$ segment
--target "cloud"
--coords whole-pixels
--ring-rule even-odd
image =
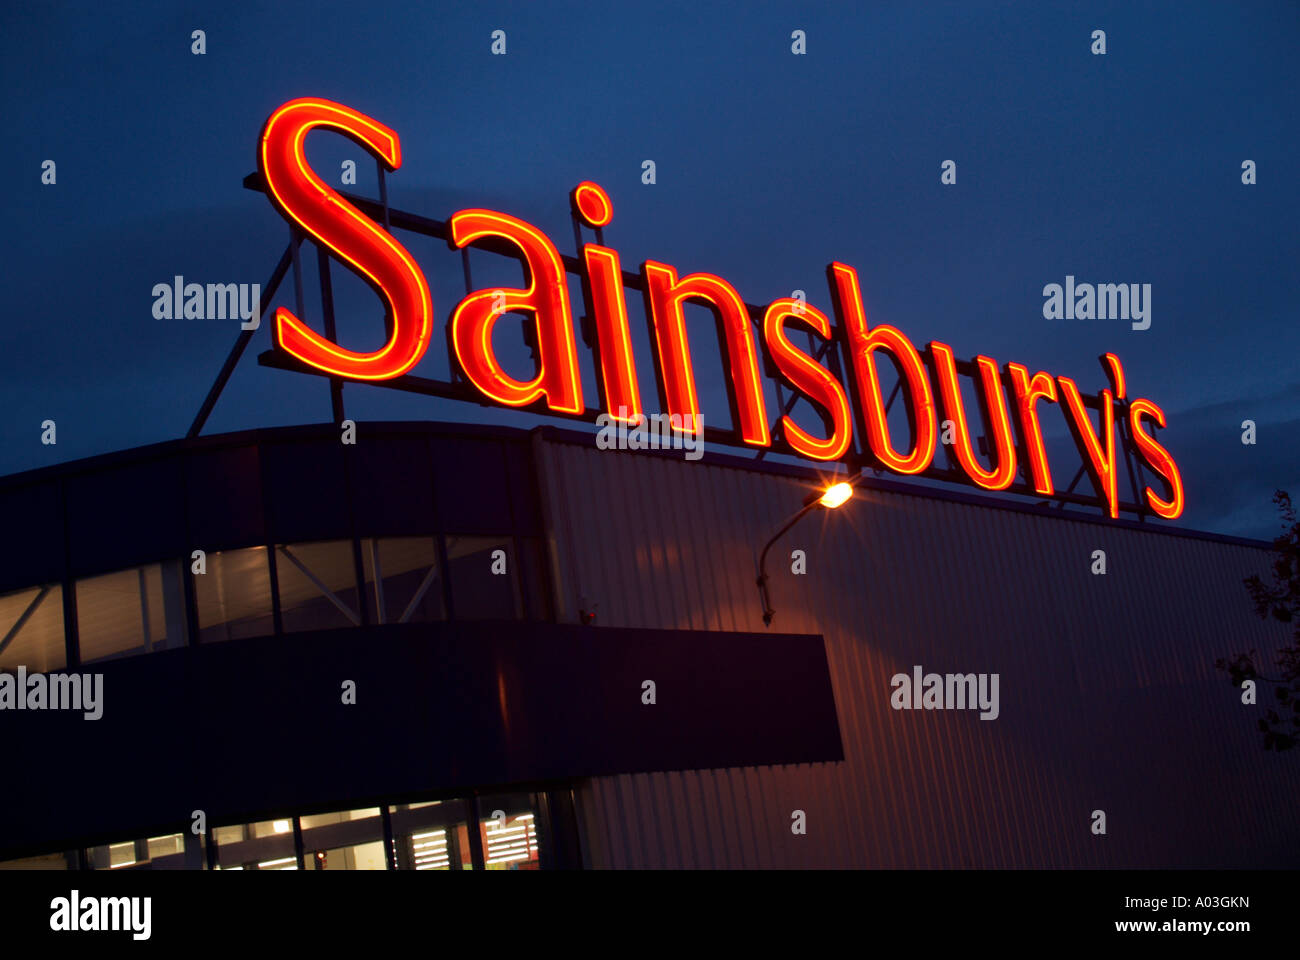
[[[1182,520],[1189,527],[1269,540],[1279,533],[1279,518],[1271,499],[1276,488],[1300,493],[1300,383],[1268,394],[1244,394],[1240,399],[1216,402],[1170,414],[1170,429],[1162,433],[1182,470],[1187,496],[1187,510]],[[1256,444],[1241,444],[1243,420],[1256,421]]]

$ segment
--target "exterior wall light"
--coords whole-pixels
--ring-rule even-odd
[[[817,500],[818,504],[823,507],[833,509],[840,506],[851,498],[853,493],[853,485],[847,482],[837,482],[828,488]]]
[[[808,513],[815,508],[832,509],[838,508],[853,497],[853,483],[842,481],[830,486],[820,493],[814,493],[805,498],[803,508],[778,530],[763,548],[759,561],[757,583],[763,608],[763,619],[765,626],[770,626],[775,613],[771,605],[767,582],[766,561],[768,553],[775,542],[799,522]]]

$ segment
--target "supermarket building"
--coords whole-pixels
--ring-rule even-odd
[[[1300,828],[1288,813],[1300,781],[1295,765],[1260,749],[1256,713],[1213,662],[1251,648],[1268,658],[1288,640],[1282,625],[1258,620],[1241,580],[1270,570],[1269,545],[1164,526],[1184,508],[1178,465],[1156,437],[1165,414],[1130,383],[1114,353],[1100,357],[1108,385],[1088,396],[1071,379],[980,356],[962,362],[941,342],[918,351],[899,329],[867,321],[856,271],[838,262],[827,268],[836,321],[795,297],[756,307],[718,277],[648,260],[630,274],[603,239],[613,208],[602,188],[585,181],[571,195],[577,256],[563,256],[537,227],[497,211],[461,210],[445,223],[389,206],[384,176],[401,165],[396,132],[340,104],[304,98],[271,114],[248,187],[266,193],[290,225],[290,240],[186,438],[0,478],[8,548],[0,557],[0,675],[78,673],[98,680],[97,720],[73,710],[10,709],[0,684],[8,777],[0,811],[0,866],[89,869],[502,869],[678,867],[1296,867]],[[261,366],[321,377],[329,387],[329,423],[200,436],[208,416],[259,325],[272,331]],[[535,427],[348,420],[342,394],[357,380],[438,399],[510,407],[583,424]],[[660,410],[687,418],[706,448],[608,450],[589,426],[600,412],[651,408],[650,379],[635,358],[652,360]],[[301,143],[310,126],[339,128],[379,157],[379,200],[337,193],[308,171]],[[364,275],[386,302],[387,346],[371,356],[348,352],[335,331],[330,252]],[[460,251],[466,293],[447,321],[448,379],[413,374],[432,341],[433,306],[425,276],[431,237]],[[699,410],[683,305],[688,298],[714,312],[730,418]],[[536,379],[517,382],[499,364],[491,327],[504,313],[522,314]],[[1054,485],[1037,416],[1055,404],[1079,448],[1069,486]],[[521,263],[527,288],[475,287],[469,247]],[[816,506],[830,482],[850,480],[854,496],[835,508]],[[319,306],[306,302],[307,240],[315,240]],[[627,289],[644,297],[645,330],[633,333]],[[595,376],[578,367],[578,338],[590,346]],[[927,486],[886,472],[977,488]]]
[[[812,513],[781,542],[806,554],[807,573],[771,565],[772,628],[764,628],[753,557],[819,482],[815,471],[710,453],[696,463],[670,452],[599,451],[591,435],[565,430],[364,423],[356,446],[341,445],[334,425],[254,431],[166,443],[10,477],[0,487],[11,545],[0,564],[1,668],[55,671],[74,666],[104,675],[103,717],[36,711],[3,713],[11,755],[0,856],[29,866],[242,868],[707,867],[1294,867],[1299,838],[1285,801],[1296,789],[1295,769],[1260,749],[1253,716],[1212,662],[1240,648],[1274,649],[1286,639],[1254,615],[1241,578],[1266,571],[1270,554],[1257,544],[866,478],[843,508]],[[919,665],[927,671],[1000,674],[1000,715],[992,721],[969,710],[894,710],[890,677]],[[192,574],[194,544],[204,545],[207,571]],[[1091,573],[1095,550],[1107,552],[1108,573]],[[1092,832],[1093,811],[1106,811],[1107,833]],[[207,816],[206,835],[191,832],[196,809]]]

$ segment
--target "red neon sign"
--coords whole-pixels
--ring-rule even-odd
[[[872,465],[900,474],[957,476],[981,488],[1059,497],[1047,457],[1040,417],[1052,404],[1059,408],[1108,517],[1119,517],[1116,403],[1138,461],[1158,477],[1166,491],[1144,486],[1146,508],[1163,518],[1177,518],[1186,504],[1178,465],[1144,423],[1166,426],[1164,410],[1146,398],[1128,399],[1124,368],[1113,352],[1100,358],[1111,386],[1086,399],[1073,379],[1027,368],[981,356],[963,365],[947,344],[931,342],[922,353],[899,328],[868,322],[857,271],[836,261],[827,270],[836,322],[801,300],[778,298],[761,314],[751,311],[733,285],[709,272],[680,275],[675,266],[650,259],[641,264],[640,283],[624,278],[619,253],[602,243],[581,245],[581,271],[600,406],[612,418],[635,423],[643,414],[624,286],[639,286],[644,297],[661,411],[674,415],[674,428],[698,435],[704,431],[683,305],[690,300],[710,307],[716,318],[735,440],[752,448],[777,447],[810,459]],[[286,218],[324,245],[367,281],[386,304],[391,332],[387,344],[373,353],[355,353],[322,336],[285,308],[277,309],[273,332],[278,348],[312,369],[351,379],[381,381],[403,376],[420,362],[430,343],[433,324],[432,298],[423,272],[400,242],[322,182],[305,161],[305,134],[320,126],[341,132],[378,156],[390,171],[402,165],[397,133],[357,111],[330,101],[306,97],[282,105],[263,126],[257,161],[272,202]],[[521,219],[490,209],[464,209],[451,215],[446,236],[453,249],[484,240],[516,247],[529,281],[526,289],[479,289],[462,298],[450,315],[447,338],[456,364],[479,395],[507,407],[534,407],[560,415],[592,418],[585,405],[564,260],[544,232]],[[536,329],[536,375],[522,382],[505,372],[492,349],[494,322],[505,312],[528,314]],[[782,410],[771,426],[761,369],[813,406],[822,424],[812,431]],[[613,203],[600,185],[584,180],[569,194],[574,217],[598,231],[612,221]],[[845,353],[847,383],[817,358],[792,345],[788,327],[800,327]],[[952,423],[950,467],[947,475],[934,465],[941,422]],[[892,398],[900,402],[908,424],[907,438],[894,436],[889,420]],[[899,383],[888,399],[880,373],[882,359],[895,368]],[[959,379],[964,371],[974,380],[976,404],[968,410]],[[975,409],[989,443],[982,450],[973,425]],[[862,454],[853,453],[855,407]],[[1095,425],[1089,407],[1100,411]]]
[[[823,425],[828,435],[824,440],[804,431],[786,414],[782,419],[782,430],[787,441],[796,452],[811,459],[834,461],[841,459],[849,449],[852,439],[852,423],[847,395],[842,385],[828,370],[791,344],[785,329],[786,320],[792,319],[806,323],[825,341],[832,337],[833,329],[829,319],[819,311],[799,301],[787,298],[774,301],[764,315],[764,339],[782,378],[790,387],[808,397],[823,413]]]
[[[459,364],[475,387],[494,401],[509,406],[524,406],[543,398],[554,412],[576,414],[584,410],[564,268],[556,248],[542,232],[524,221],[495,211],[472,209],[458,212],[451,219],[452,243],[457,249],[485,237],[502,237],[516,244],[523,253],[531,281],[527,289],[489,289],[468,294],[454,310],[451,322],[451,340]],[[497,362],[490,342],[494,323],[503,312],[528,311],[535,315],[539,347],[539,368],[534,380],[524,384],[507,375]]]
[[[974,439],[968,423],[961,395],[955,357],[950,346],[936,342],[929,345],[940,387],[944,412],[955,425],[954,449],[956,457],[964,471],[977,486],[993,491],[1005,490],[1015,480],[1016,458],[1004,395],[996,361],[982,355],[975,358],[981,377],[980,403],[984,423],[991,426],[995,450],[993,454],[994,465],[988,470],[979,463],[974,448]]]
[[[729,381],[733,423],[737,424],[743,443],[766,448],[771,442],[759,374],[753,330],[744,301],[730,284],[713,274],[697,273],[679,278],[675,267],[648,260],[642,266],[647,312],[651,318],[659,362],[661,401],[671,415],[680,416],[688,432],[700,434],[702,427],[683,308],[686,299],[702,300],[714,309],[718,318],[719,333],[730,375]]]
[[[379,156],[391,171],[401,166],[400,144],[396,132],[350,108],[327,100],[304,98],[288,102],[272,113],[263,127],[257,161],[274,204],[285,217],[329,248],[374,288],[387,305],[392,334],[384,347],[372,353],[350,352],[313,331],[286,308],[276,309],[275,338],[281,348],[302,362],[335,375],[364,380],[381,380],[400,376],[418,363],[427,349],[433,326],[432,298],[423,273],[402,244],[344,200],[312,171],[305,158],[304,141],[307,132],[320,126],[338,130]]]
[[[934,455],[937,435],[931,386],[919,354],[904,333],[889,325],[868,328],[856,270],[844,264],[834,263],[829,267],[840,323],[846,331],[865,430],[871,451],[886,468],[901,474],[920,474],[930,467]],[[894,447],[889,429],[886,406],[875,358],[878,350],[887,351],[899,370],[903,385],[903,395],[910,433],[907,453],[901,453]]]

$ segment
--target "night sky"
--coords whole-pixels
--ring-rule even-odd
[[[1182,466],[1188,505],[1182,526],[1268,539],[1280,528],[1270,497],[1279,486],[1300,495],[1300,355],[1295,93],[1300,86],[1300,7],[1293,3],[1046,4],[560,4],[279,4],[36,5],[0,12],[6,150],[0,160],[8,195],[3,257],[7,307],[0,350],[0,475],[183,436],[238,332],[238,321],[153,319],[152,287],[182,274],[188,281],[266,283],[289,232],[262,194],[244,189],[262,122],[277,105],[298,96],[326,96],[369,114],[401,135],[404,165],[387,179],[392,205],[440,219],[468,205],[501,209],[543,228],[563,253],[574,253],[567,194],[582,179],[596,180],[610,192],[616,213],[604,236],[630,270],[649,258],[724,276],[753,304],[806,289],[810,304],[829,310],[825,265],[836,259],[857,267],[870,322],[897,325],[920,347],[930,340],[1074,378],[1086,394],[1106,385],[1097,355],[1112,350],[1123,359],[1131,395],[1152,398],[1170,418],[1161,439]],[[211,433],[330,419],[326,380],[257,366],[271,333],[264,322],[204,431]],[[1042,288],[1070,274],[1079,282],[1152,284],[1151,329],[1136,332],[1123,320],[1044,320]],[[344,392],[349,418],[478,421],[525,427],[541,421],[527,415],[350,385]],[[401,235],[430,278],[438,326],[420,376],[447,376],[445,320],[464,292],[459,256],[431,239]],[[381,304],[358,280],[335,268],[341,341],[356,350],[382,343]],[[307,141],[312,166],[337,187],[341,160],[358,160],[360,194],[376,194],[374,160],[344,138],[316,132]],[[691,322],[702,409],[726,419],[722,372],[708,323]],[[1065,486],[1078,465],[1059,410],[1043,413],[1057,486]],[[476,253],[475,286],[518,285],[518,267]],[[633,324],[643,395],[654,395],[648,340],[634,294]],[[517,323],[497,334],[511,373],[527,374]],[[579,344],[589,407],[597,401],[589,353]],[[57,421],[58,445],[41,445],[41,421]],[[1106,30],[1107,55],[1090,54],[1092,30]],[[940,184],[941,162],[957,161],[957,185]],[[506,31],[507,55],[491,55],[491,33]],[[1241,444],[1244,419],[1257,422],[1258,444]],[[1242,185],[1242,161],[1256,161],[1258,184]],[[42,161],[57,162],[57,184],[41,184]],[[806,31],[807,55],[791,54],[793,30]],[[190,53],[194,29],[206,31],[206,54]],[[641,183],[643,160],[656,162],[657,183]]]

